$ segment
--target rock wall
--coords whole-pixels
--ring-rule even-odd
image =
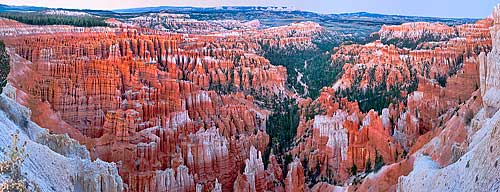
[[[16,37],[7,35],[1,38],[8,44],[13,69],[8,79],[19,91],[17,101],[33,110],[33,120],[55,133],[67,134],[88,147],[91,157],[117,163],[119,172],[130,191],[198,190],[209,191],[217,187],[223,190],[232,190],[234,182],[249,157],[252,146],[263,152],[270,139],[265,132],[265,122],[269,111],[260,109],[253,101],[253,96],[270,97],[283,94],[286,77],[286,69],[272,65],[264,58],[237,48],[231,49],[220,48],[230,44],[212,36],[152,35],[133,29],[126,29],[105,33],[91,29],[86,33],[71,33],[43,34],[44,29],[12,23],[1,28],[22,26],[36,31]],[[267,175],[260,173],[256,189],[267,185]]]
[[[491,30],[493,49],[488,54],[482,53],[480,56],[480,76],[481,94],[483,98],[485,107],[489,115],[491,115],[500,108],[500,102],[498,93],[500,92],[500,75],[499,77],[500,65],[498,65],[500,58],[500,50],[499,52],[500,44],[500,8],[496,7],[493,13],[494,25]]]
[[[499,37],[497,36],[499,21],[499,7],[496,7],[493,13],[494,26],[490,29],[494,48],[488,54],[480,53],[480,86],[481,90],[477,92],[460,107],[457,113],[446,124],[444,130],[433,134],[432,140],[415,152],[414,158],[413,169],[409,174],[398,178],[397,191],[426,191],[430,190],[445,191],[498,191],[500,187],[498,180],[500,168],[498,164],[499,159],[498,140],[498,129],[500,125],[500,114],[496,101],[500,92],[497,90],[498,80],[495,74],[497,69],[500,64],[496,58],[499,54],[497,50]]]
[[[288,171],[287,175],[285,179],[285,191],[303,192],[306,191],[305,181],[304,174],[304,169],[302,166],[301,162],[297,159],[296,158],[293,162],[288,165]]]
[[[19,132],[20,143],[26,142],[26,150],[29,155],[25,160],[22,166],[22,171],[27,179],[34,182],[43,191],[101,191],[118,192],[124,190],[124,185],[121,178],[118,174],[116,164],[104,162],[98,159],[94,161],[90,160],[89,152],[76,141],[70,138],[66,135],[55,135],[31,121],[31,111],[17,103],[13,99],[16,95],[16,90],[12,86],[8,85],[4,90],[4,94],[0,95],[0,142],[2,146],[7,146],[11,145],[11,133]],[[1,152],[0,158],[4,159],[8,158]],[[0,177],[0,181],[6,178]]]
[[[90,152],[90,156],[117,163],[119,172],[130,191],[167,191],[171,190],[190,191],[232,190],[239,183],[250,186],[258,191],[269,190],[283,190],[282,182],[284,177],[276,157],[271,155],[269,168],[264,170],[254,150],[263,151],[270,140],[265,131],[266,117],[270,111],[260,109],[254,102],[254,96],[261,99],[288,96],[290,92],[284,87],[287,77],[285,67],[271,65],[268,60],[256,54],[262,49],[261,43],[276,48],[293,47],[301,49],[316,48],[311,39],[314,34],[324,32],[322,27],[315,23],[307,22],[255,31],[255,21],[241,25],[237,23],[218,23],[227,27],[240,27],[244,30],[237,33],[220,32],[210,35],[190,35],[168,34],[136,27],[132,24],[121,23],[111,20],[107,21],[115,24],[116,28],[80,28],[68,26],[34,26],[22,24],[11,20],[3,19],[0,29],[0,38],[6,41],[14,68],[8,80],[20,90],[16,100],[33,110],[33,120],[56,133],[67,134],[86,146]],[[181,23],[171,21],[172,26],[181,31],[187,26],[204,27],[207,23],[192,21]],[[150,17],[136,20],[142,24],[152,21]],[[60,145],[56,142],[50,145]]]
[[[436,38],[439,40],[443,40],[451,38],[456,36],[456,30],[452,27],[442,24],[438,23],[418,22],[413,23],[405,23],[401,25],[395,25],[391,26],[385,25],[381,28],[379,32],[381,39],[408,39],[415,40],[429,36]]]
[[[398,161],[400,157],[397,154],[403,151],[400,145],[391,137],[392,133],[391,124],[388,117],[388,109],[381,116],[373,110],[365,114],[360,112],[356,102],[350,102],[343,98],[342,99],[335,97],[335,91],[332,88],[328,89],[324,89],[319,98],[311,103],[306,104],[306,99],[302,104],[302,115],[298,130],[298,138],[296,141],[296,146],[290,150],[291,154],[298,157],[302,161],[308,177],[314,178],[314,175],[325,178],[331,183],[345,183],[352,176],[351,169],[353,166],[359,171],[367,169],[372,169],[372,167],[366,167],[368,160],[373,166],[377,155],[380,155],[385,163],[393,163]],[[312,106],[318,106],[317,110],[322,111],[311,120],[307,120],[305,116],[307,108]]]

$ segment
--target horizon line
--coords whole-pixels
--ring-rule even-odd
[[[232,5],[210,6],[186,6],[164,5],[154,6],[136,7],[113,9],[104,9],[82,8],[73,8],[55,7],[51,7],[31,5],[18,5],[6,4],[0,3],[0,5],[5,5],[11,7],[31,7],[51,9],[75,10],[79,10],[84,11],[84,10],[93,11],[111,11],[117,13],[121,13],[116,11],[134,9],[157,8],[161,7],[182,8],[203,8],[208,9],[212,8],[215,9],[221,7],[252,7],[273,8],[293,8],[289,6],[277,6],[269,5],[271,6],[253,5]],[[308,10],[295,8],[287,11],[295,11],[308,12],[317,14],[322,15],[336,15],[347,14],[364,13],[380,15],[389,16],[412,17],[432,18],[449,19],[471,19],[476,20],[485,19],[491,16],[479,18],[469,17],[444,17],[436,16],[414,15],[405,15],[397,14],[381,13],[365,11],[343,12],[323,13],[311,10]],[[146,12],[136,12],[139,13],[148,13]]]

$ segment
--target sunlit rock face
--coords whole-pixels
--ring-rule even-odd
[[[480,90],[475,92],[472,97],[459,107],[456,114],[447,122],[443,130],[433,134],[429,142],[415,152],[413,170],[398,179],[397,191],[424,191],[428,190],[449,191],[496,191],[500,189],[498,180],[500,168],[498,164],[499,150],[494,146],[498,145],[498,130],[500,123],[499,109],[497,104],[498,96],[498,77],[494,74],[500,64],[496,58],[498,54],[498,34],[499,7],[496,7],[493,13],[494,26],[490,28],[493,45],[491,52],[480,54]]]
[[[384,110],[380,115],[373,110],[365,114],[360,112],[356,102],[350,102],[345,99],[336,98],[334,90],[330,89],[324,89],[319,98],[310,104],[302,103],[304,108],[311,106],[318,106],[317,109],[324,112],[310,120],[303,116],[298,128],[300,137],[297,142],[296,146],[290,152],[300,158],[306,171],[306,176],[311,177],[311,173],[317,174],[326,178],[331,178],[329,182],[346,183],[352,174],[350,170],[353,167],[361,171],[372,168],[367,166],[367,161],[373,165],[377,156],[387,163],[393,163],[399,160],[399,155],[403,150],[399,144],[391,137],[392,132],[391,128],[392,124],[389,119],[389,110]]]
[[[404,39],[417,40],[421,38],[435,38],[438,40],[446,40],[453,37],[456,37],[456,32],[454,28],[443,24],[437,23],[418,22],[414,23],[405,23],[401,25],[387,26],[383,26],[379,32],[381,39],[385,39],[389,40],[394,39]]]
[[[334,50],[331,57],[333,65],[343,64],[343,76],[330,87],[324,87],[316,100],[305,99],[298,102],[303,112],[297,133],[296,146],[290,152],[301,159],[306,170],[306,181],[327,181],[331,184],[336,183],[350,184],[360,177],[364,182],[354,186],[355,190],[396,191],[399,176],[409,174],[413,167],[415,153],[426,153],[441,165],[447,165],[456,161],[463,155],[467,148],[469,131],[464,117],[466,113],[476,113],[482,101],[476,91],[480,86],[480,70],[481,52],[488,52],[491,48],[491,38],[489,30],[493,23],[493,19],[485,19],[469,24],[454,26],[426,23],[412,23],[399,26],[387,26],[382,28],[379,33],[394,39],[402,38],[417,43],[411,49],[385,44],[387,40],[377,41],[363,45],[342,45]],[[361,112],[359,107],[365,102],[371,102],[366,99],[355,102],[340,97],[348,97],[344,90],[357,89],[356,93],[379,89],[387,92],[398,86],[402,100],[388,104],[378,111],[368,110]],[[381,156],[385,165],[379,172],[364,174],[363,171],[370,170],[366,165],[374,165],[376,156]],[[442,138],[438,146],[450,152],[443,152],[435,147],[427,147],[428,142],[435,142],[436,137]],[[331,188],[326,185],[312,185],[316,183],[308,183],[309,187],[322,188]],[[357,170],[358,175],[352,175],[351,170]],[[433,39],[421,40],[430,35]],[[449,127],[450,131],[441,131]],[[456,127],[455,132],[450,127]]]
[[[252,94],[268,97],[285,93],[286,69],[271,65],[265,58],[241,49],[218,49],[216,45],[225,46],[229,43],[215,39],[211,36],[199,36],[186,38],[181,35],[149,35],[135,29],[110,29],[108,33],[102,33],[99,27],[81,31],[75,28],[65,26],[63,30],[53,31],[40,27],[21,24],[8,20],[1,21],[9,23],[1,28],[26,28],[27,33],[13,35],[4,32],[2,39],[7,43],[13,66],[9,81],[20,90],[16,100],[33,110],[33,120],[55,133],[66,133],[88,147],[91,157],[118,163],[118,170],[129,191],[157,190],[161,191],[232,190],[239,172],[248,166],[248,178],[253,174],[256,189],[263,190],[273,186],[272,180],[282,180],[281,169],[274,159],[272,169],[268,169],[269,175],[257,162],[262,160],[254,151],[264,151],[270,140],[265,131],[266,118],[270,111],[263,110],[254,104]]]
[[[261,43],[277,49],[292,47],[296,49],[310,49],[316,46],[312,41],[312,36],[325,31],[317,23],[307,22],[259,30],[251,29],[259,25],[254,21],[245,24],[244,31],[238,33],[219,31],[211,35],[162,34],[111,19],[106,21],[116,28],[82,28],[67,26],[36,26],[21,24],[12,20],[2,19],[3,24],[0,28],[0,38],[7,43],[14,68],[8,80],[20,90],[16,101],[33,110],[33,120],[55,133],[65,133],[87,146],[92,157],[118,163],[118,170],[124,181],[126,190],[133,191],[151,190],[156,191],[231,190],[235,187],[248,186],[258,191],[272,190],[284,191],[282,183],[285,177],[275,156],[269,156],[269,169],[263,170],[260,154],[269,143],[269,137],[265,132],[266,119],[270,112],[259,108],[254,102],[254,97],[265,98],[287,97],[293,94],[284,87],[287,77],[285,67],[271,65],[268,60],[256,53],[262,49]]]
[[[264,165],[262,161],[262,153],[252,146],[250,149],[250,154],[249,158],[245,160],[245,168],[243,174],[239,175],[234,184],[234,191],[267,191],[271,190],[276,191],[282,190],[275,187],[273,182],[277,181],[277,179],[281,180],[280,175],[275,174],[275,169],[281,173],[281,169],[278,167],[276,167],[276,158],[270,159],[271,163],[266,171],[264,168]]]
[[[211,21],[192,19],[189,14],[161,13],[152,13],[136,17],[130,19],[125,23],[117,21],[107,21],[117,26],[131,26],[147,28],[151,28],[156,30],[181,33],[198,34],[214,33],[218,32],[236,30],[254,30],[261,27],[261,23],[257,20],[248,21],[228,20],[223,20]]]
[[[295,159],[293,162],[288,165],[288,171],[287,175],[285,179],[285,191],[293,191],[302,192],[306,191],[306,187],[304,181],[305,181],[304,174],[304,169],[302,165],[298,159]]]

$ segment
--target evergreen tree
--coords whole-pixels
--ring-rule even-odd
[[[6,51],[3,41],[0,41],[0,95],[2,92],[3,88],[7,83],[7,77],[10,71],[9,58],[9,56]]]

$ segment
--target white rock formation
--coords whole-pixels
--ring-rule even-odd
[[[468,151],[456,162],[442,168],[428,156],[422,155],[417,155],[414,165],[413,171],[407,176],[400,177],[398,183],[397,190],[406,192],[435,191],[445,192],[464,191],[500,191],[500,112],[498,112],[491,118],[483,119],[482,128],[471,137],[473,138]],[[483,111],[478,113],[477,118],[485,117]]]
[[[488,54],[482,53],[480,55],[480,82],[481,94],[483,97],[484,104],[486,109],[489,116],[500,108],[500,6],[497,6],[493,13],[494,21],[494,25],[491,29],[491,35],[493,48]]]
[[[107,163],[100,160],[92,161],[90,159],[89,152],[75,140],[71,139],[66,135],[53,135],[30,120],[30,111],[7,96],[15,96],[15,89],[9,85],[4,88],[4,92],[0,97],[0,146],[4,147],[12,144],[11,135],[19,130],[19,138],[21,143],[27,142],[26,149],[29,156],[24,162],[22,168],[22,172],[26,174],[27,179],[37,184],[40,189],[45,192],[56,191],[106,191],[110,192],[123,191],[124,186],[114,163]],[[0,152],[0,161],[8,159],[3,152]],[[4,176],[0,176],[0,184],[7,178]]]
[[[340,149],[340,152],[342,160],[347,160],[347,155],[348,137],[347,130],[343,127],[343,123],[347,117],[347,113],[339,110],[335,113],[333,117],[324,116],[322,115],[316,115],[314,119],[314,128],[319,130],[320,136],[327,136],[328,138],[327,146],[333,149]]]
[[[157,186],[156,190],[161,191],[185,191],[190,190],[185,187],[194,186],[194,181],[193,176],[189,173],[189,169],[185,165],[181,165],[177,167],[177,171],[171,168],[169,168],[163,171],[162,170],[156,171],[156,182]],[[197,187],[198,189],[198,184]]]
[[[500,7],[496,7],[493,13],[495,24],[491,29],[491,33],[493,41],[493,48],[491,52],[487,54],[481,53],[480,70],[481,95],[483,98],[483,107],[475,116],[472,125],[467,134],[471,141],[465,153],[455,162],[444,167],[440,167],[438,163],[433,161],[430,157],[423,155],[422,152],[416,152],[416,158],[413,169],[409,175],[399,177],[397,187],[397,191],[438,191],[443,192],[450,191],[500,191],[500,113]],[[426,145],[439,145],[439,138],[435,138]]]
[[[245,165],[244,174],[250,186],[251,191],[256,191],[256,181],[259,180],[263,180],[265,179],[265,175],[264,164],[263,164],[261,152],[259,151],[252,145],[250,149],[250,153],[249,157],[250,158],[245,160]]]

